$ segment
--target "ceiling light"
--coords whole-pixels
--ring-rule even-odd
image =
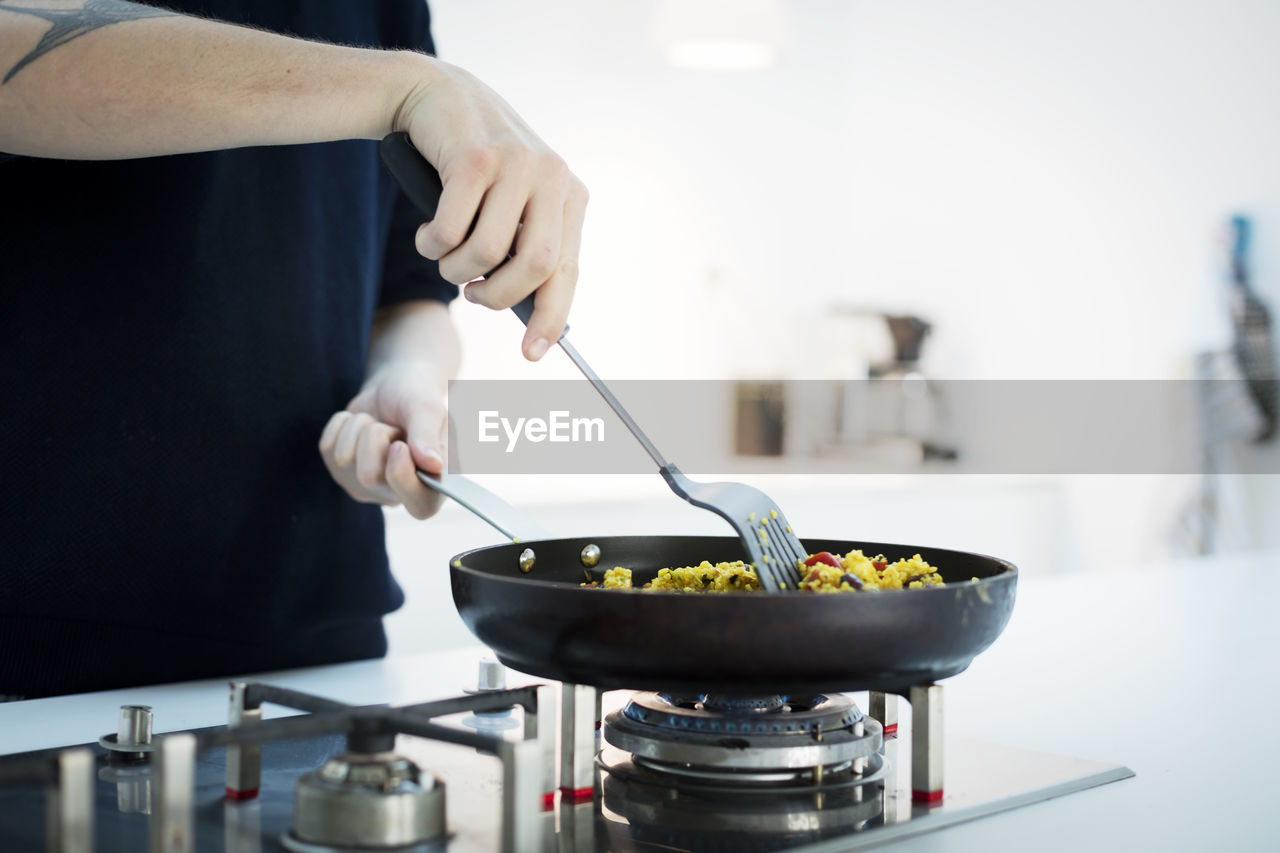
[[[665,54],[667,61],[673,66],[695,70],[726,71],[758,70],[771,66],[777,61],[777,46],[760,42],[734,39],[719,39],[703,38],[673,42],[666,47]]]
[[[700,70],[727,71],[759,70],[774,65],[778,59],[786,22],[781,0],[663,0],[656,7],[653,22],[654,36],[667,62],[676,67]]]

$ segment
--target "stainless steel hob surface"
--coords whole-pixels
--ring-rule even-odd
[[[845,850],[912,835],[1130,776],[1127,768],[951,738],[942,743],[941,686],[929,685],[910,692],[915,725],[897,736],[897,697],[873,693],[865,713],[847,696],[759,697],[611,692],[572,684],[504,690],[491,665],[481,668],[481,689],[466,696],[415,705],[355,707],[265,684],[232,684],[228,726],[156,735],[150,709],[136,704],[120,708],[116,731],[81,747],[0,758],[0,838],[6,851],[201,853],[380,850],[414,851]],[[263,704],[280,704],[311,713],[263,721]]]

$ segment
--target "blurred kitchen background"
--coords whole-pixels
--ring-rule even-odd
[[[935,379],[1179,379],[1234,371],[1230,217],[1249,217],[1248,281],[1264,305],[1280,305],[1280,113],[1273,104],[1280,75],[1280,4],[1267,0],[1077,0],[1066,2],[915,0],[433,0],[433,27],[440,56],[475,73],[510,101],[583,178],[592,194],[572,323],[574,343],[605,378],[774,380],[919,375]],[[945,451],[908,473],[878,476],[761,476],[750,479],[778,499],[801,534],[933,545],[995,553],[1016,562],[1027,575],[1119,570],[1212,550],[1249,550],[1280,546],[1280,484],[1273,476],[1249,476],[1252,403],[1205,401],[1218,426],[1213,459],[1225,476],[978,476],[938,473]],[[655,477],[488,477],[480,479],[559,534],[729,532],[714,516],[680,503]],[[452,607],[445,561],[458,550],[497,542],[495,533],[452,505],[422,524],[398,510],[388,513],[388,547],[410,603],[387,621],[395,652],[471,643]],[[460,302],[453,311],[464,337],[463,378],[575,379],[575,370],[557,351],[535,366],[522,361],[516,318]],[[757,412],[770,407],[768,384],[755,387]],[[727,409],[705,417],[711,425],[734,422]],[[726,445],[742,437],[723,427]]]

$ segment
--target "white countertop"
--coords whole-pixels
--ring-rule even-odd
[[[1138,777],[899,842],[888,849],[907,851],[1014,850],[1142,849],[1147,850],[1257,849],[1273,831],[1274,768],[1280,757],[1280,733],[1267,716],[1280,702],[1271,649],[1280,644],[1280,553],[1163,564],[1138,570],[1023,579],[1013,617],[1003,636],[964,673],[945,682],[946,731],[960,736],[1127,765]],[[119,704],[144,703],[154,706],[158,731],[225,723],[225,679],[0,704],[0,754],[88,741],[113,729]],[[456,694],[474,678],[477,648],[263,675],[263,679],[353,702],[406,701]]]

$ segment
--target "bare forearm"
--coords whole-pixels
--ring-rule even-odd
[[[0,152],[72,159],[114,159],[264,145],[381,137],[392,131],[407,131],[415,148],[439,171],[443,187],[436,213],[416,234],[418,252],[439,262],[444,279],[465,286],[469,300],[496,309],[508,308],[536,291],[536,305],[521,346],[526,357],[536,361],[561,334],[573,296],[587,194],[584,186],[506,102],[467,71],[418,53],[357,49],[310,42],[114,0],[0,0]],[[492,271],[514,245],[512,259]]]
[[[437,391],[443,392],[448,381],[456,374],[460,359],[459,339],[447,306],[441,303],[423,300],[405,303],[382,309],[377,314],[372,332],[365,384],[375,381],[380,372],[393,365],[415,364],[430,374],[438,384]]]
[[[0,4],[0,132],[0,151],[41,156],[95,159],[142,156],[233,147],[380,137],[392,130],[399,110],[414,89],[431,83],[435,61],[419,54],[359,49],[316,43],[111,0],[60,2],[53,0],[3,0]]]

